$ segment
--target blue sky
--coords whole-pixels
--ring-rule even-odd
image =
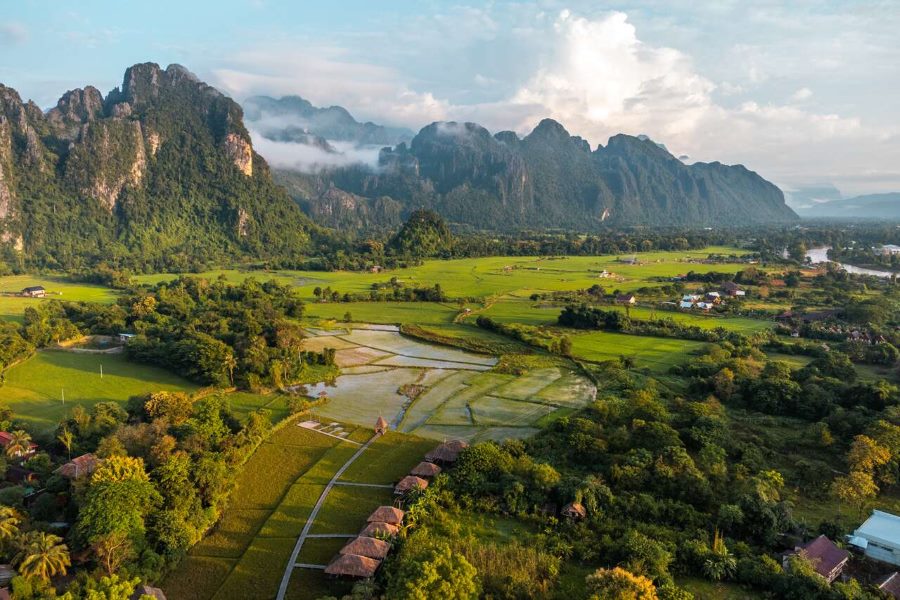
[[[647,134],[687,159],[745,164],[787,189],[815,183],[833,183],[847,194],[900,190],[900,40],[900,7],[894,0],[849,2],[700,0],[695,2],[550,0],[507,2],[368,1],[332,2],[258,0],[129,2],[24,0],[6,5],[0,20],[0,81],[47,108],[67,89],[92,84],[105,93],[120,83],[124,68],[137,62],[181,63],[238,100],[253,94],[300,94],[319,104],[341,104],[359,117],[416,129],[434,120],[475,120],[493,130],[512,129],[525,134],[543,117],[551,116],[596,146],[615,133]]]

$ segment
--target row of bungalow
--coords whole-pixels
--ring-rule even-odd
[[[358,535],[341,548],[338,554],[324,569],[327,575],[360,578],[372,577],[387,556],[391,548],[390,540],[398,534],[405,515],[402,509],[391,506],[380,506],[368,517],[366,526]],[[453,464],[468,444],[460,440],[454,440],[441,444],[425,455],[425,460],[414,467],[409,474],[400,480],[393,489],[401,504],[410,492],[427,488],[430,480],[441,472],[442,468]],[[387,431],[388,423],[380,416],[376,424],[375,431],[382,434]]]

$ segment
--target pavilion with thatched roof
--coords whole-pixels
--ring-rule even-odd
[[[586,515],[586,510],[580,502],[571,502],[562,507],[561,513],[564,517],[575,520],[583,519]]]
[[[389,426],[387,421],[385,420],[383,416],[379,416],[376,422],[374,430],[376,434],[385,434],[387,431]]]
[[[419,477],[408,475],[398,482],[394,489],[394,493],[401,495],[406,494],[411,491],[418,489],[420,490],[428,487],[428,481]]]
[[[398,526],[402,523],[405,513],[403,510],[390,506],[380,506],[368,517],[367,522],[370,523],[386,523]]]
[[[371,537],[359,536],[346,544],[338,553],[343,554],[357,555],[375,559],[384,559],[390,550],[391,544],[385,541]]]
[[[425,460],[433,463],[450,464],[455,463],[459,455],[464,449],[468,447],[468,443],[462,440],[451,440],[440,445],[430,452],[425,455]]]
[[[376,538],[393,537],[399,533],[399,527],[390,523],[380,522],[372,522],[367,524],[365,528],[361,531],[359,535],[365,537],[372,537]]]
[[[380,565],[382,561],[378,559],[374,559],[358,555],[348,554],[339,554],[331,563],[326,566],[324,572],[329,575],[362,578],[372,577]]]
[[[431,462],[421,462],[410,471],[410,475],[426,478],[434,477],[442,471],[441,467]]]

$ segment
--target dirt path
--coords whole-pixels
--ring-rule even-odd
[[[303,544],[309,535],[310,530],[331,489],[336,485],[337,481],[349,467],[381,434],[376,433],[352,455],[338,471],[333,476],[320,496],[304,526],[298,538],[287,565],[276,598],[278,600],[284,600],[293,570],[299,566],[296,562]],[[324,566],[314,565],[309,568],[324,568]]]

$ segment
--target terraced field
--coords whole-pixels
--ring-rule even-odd
[[[427,344],[390,330],[353,329],[328,332],[313,330],[316,335],[305,342],[310,348],[334,347],[344,368],[343,374],[334,381],[307,387],[307,395],[314,397],[327,396],[327,401],[314,411],[321,418],[364,425],[382,415],[400,431],[428,438],[501,439],[507,437],[526,437],[538,431],[534,425],[556,411],[585,406],[595,395],[594,386],[584,377],[561,367],[538,369],[519,377],[489,371],[497,362],[496,358],[478,355],[451,348]]]

